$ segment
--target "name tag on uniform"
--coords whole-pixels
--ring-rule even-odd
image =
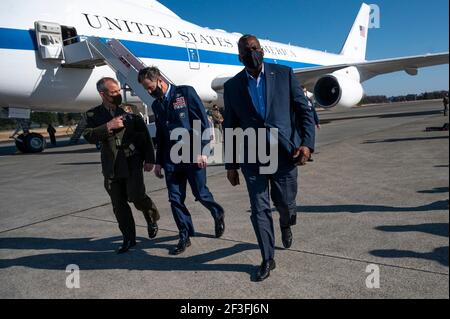
[[[175,102],[173,104],[173,108],[176,110],[182,109],[187,107],[187,105],[184,97],[182,96],[178,96],[180,97],[176,97]]]

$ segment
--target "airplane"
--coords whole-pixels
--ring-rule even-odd
[[[96,88],[96,81],[105,76],[113,77],[117,74],[105,63],[91,67],[70,65],[64,60],[64,51],[74,44],[82,42],[84,38],[116,39],[145,65],[155,65],[176,85],[193,85],[207,108],[214,104],[223,105],[223,86],[226,81],[241,71],[243,67],[239,61],[237,43],[242,34],[201,27],[184,20],[168,8],[155,0],[98,0],[57,1],[1,0],[0,8],[0,107],[12,117],[30,113],[30,110],[64,112],[83,112],[99,103],[99,97]],[[417,75],[419,68],[449,63],[449,52],[444,53],[370,61],[365,60],[371,11],[371,7],[363,3],[340,54],[333,54],[265,40],[261,40],[266,62],[282,64],[292,67],[297,78],[314,95],[317,105],[327,109],[356,106],[362,99],[364,94],[362,83],[376,76],[401,70],[411,75]],[[44,149],[43,137],[34,133],[21,147],[26,152],[40,152]]]

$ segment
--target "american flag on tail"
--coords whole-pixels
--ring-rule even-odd
[[[361,37],[365,38],[366,36],[366,28],[364,26],[360,26],[360,33]]]

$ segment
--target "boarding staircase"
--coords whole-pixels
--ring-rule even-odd
[[[105,39],[97,37],[78,38],[78,42],[72,43],[63,47],[63,67],[70,68],[86,68],[91,69],[100,66],[108,65],[114,71],[124,93],[124,100],[127,101],[127,93],[131,92],[134,96],[138,96],[145,106],[148,128],[152,136],[152,130],[151,125],[148,121],[150,111],[148,106],[152,105],[154,100],[142,86],[138,80],[138,75],[140,70],[147,66],[129,51],[119,40],[113,39]],[[74,134],[71,139],[71,143],[77,143],[83,132],[86,126],[86,122],[84,118],[79,124]],[[161,72],[162,77],[169,83],[173,84],[170,79]]]
[[[130,92],[139,97],[146,107],[151,105],[154,100],[142,86],[138,81],[138,75],[140,70],[147,66],[129,51],[119,40],[113,39],[105,39],[97,37],[84,37],[81,41],[64,46],[63,51],[64,61],[63,66],[70,68],[92,68],[107,65],[114,70],[124,92],[125,101],[127,101],[127,93]],[[168,78],[163,75],[166,80],[170,82]]]

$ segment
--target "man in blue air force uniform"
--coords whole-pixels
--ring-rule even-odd
[[[263,62],[264,53],[257,38],[251,35],[245,35],[239,41],[239,58],[246,68],[226,83],[224,88],[225,116],[224,129],[278,129],[278,168],[275,173],[263,175],[260,172],[261,164],[240,163],[234,158],[232,162],[227,162],[228,179],[233,186],[240,184],[238,170],[241,169],[246,180],[250,199],[252,212],[251,219],[262,255],[262,263],[255,275],[255,281],[262,281],[269,277],[270,273],[276,266],[274,258],[275,244],[274,228],[270,203],[270,196],[280,214],[280,224],[283,244],[285,248],[290,248],[292,244],[292,237],[291,226],[296,225],[296,204],[298,169],[298,165],[305,165],[310,156],[314,152],[315,134],[313,111],[304,95],[292,69],[285,66],[267,63]],[[225,132],[225,149],[227,150],[231,142]],[[246,148],[244,158],[248,158],[250,149]]]
[[[215,237],[220,238],[223,234],[225,229],[224,216],[224,210],[214,199],[206,184],[207,180],[206,170],[207,164],[207,157],[196,151],[194,147],[194,138],[201,139],[203,134],[209,127],[208,121],[204,105],[193,88],[189,86],[176,86],[166,82],[157,67],[150,67],[140,71],[138,80],[155,100],[152,106],[156,121],[156,142],[157,146],[155,173],[158,178],[163,178],[162,171],[164,169],[173,216],[179,230],[180,239],[177,247],[171,252],[174,256],[183,253],[191,244],[190,239],[195,233],[191,215],[185,204],[187,181],[190,184],[193,194],[197,200],[211,212],[215,222]],[[172,147],[179,142],[191,145],[189,162],[174,163],[171,154]],[[188,134],[187,140],[173,141],[170,138],[172,131],[178,129],[185,129]],[[194,129],[194,120],[200,123],[201,131],[197,133]],[[209,143],[209,140],[201,140],[201,150]]]

